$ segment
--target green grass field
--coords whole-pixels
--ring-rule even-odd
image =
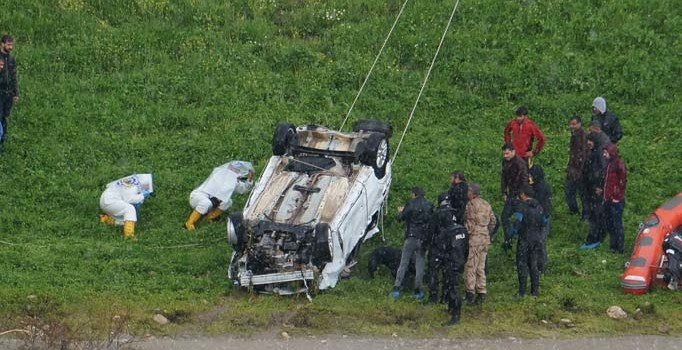
[[[226,278],[226,267],[231,249],[224,240],[224,224],[201,225],[193,234],[180,229],[189,212],[188,195],[217,165],[233,159],[250,160],[261,171],[271,154],[271,135],[277,122],[316,123],[338,128],[403,1],[395,0],[238,0],[234,1],[100,0],[8,0],[0,13],[0,32],[14,34],[21,98],[11,115],[8,140],[0,157],[0,331],[35,324],[61,325],[64,333],[77,340],[104,334],[114,314],[122,317],[135,335],[186,332],[247,334],[282,328],[294,334],[315,333],[472,337],[522,336],[527,337],[681,333],[682,294],[657,289],[640,298],[621,293],[619,278],[628,256],[613,256],[604,248],[590,252],[578,251],[588,227],[567,213],[562,194],[569,135],[566,119],[575,112],[589,119],[592,98],[601,95],[620,117],[625,135],[619,146],[629,172],[624,223],[628,250],[640,223],[649,212],[682,189],[681,152],[682,12],[675,2],[659,0],[559,1],[462,1],[393,170],[394,181],[388,206],[391,214],[407,199],[410,186],[422,184],[431,200],[448,187],[448,174],[458,168],[483,185],[484,195],[498,213],[503,205],[498,194],[502,130],[516,107],[524,104],[547,137],[547,145],[536,161],[544,166],[554,192],[555,214],[549,245],[550,265],[538,300],[513,301],[517,283],[513,259],[496,244],[490,249],[489,302],[481,308],[465,308],[461,327],[441,328],[447,317],[444,307],[419,304],[404,298],[394,303],[387,295],[392,283],[386,271],[372,281],[364,271],[367,256],[379,239],[363,248],[363,260],[355,276],[309,302],[303,298],[281,298],[236,292]],[[373,118],[390,121],[396,130],[402,130],[454,2],[433,0],[410,2],[350,119]],[[131,173],[153,172],[157,196],[145,203],[139,216],[136,241],[123,241],[120,231],[97,222],[99,197],[106,183]],[[640,317],[613,321],[604,314],[610,305],[620,305],[630,314],[647,303]],[[384,234],[392,245],[401,244],[402,226],[389,216]],[[151,317],[161,311],[173,321],[169,326],[158,326]],[[576,327],[563,327],[561,318],[569,318]],[[234,211],[243,206],[244,198],[236,197]]]

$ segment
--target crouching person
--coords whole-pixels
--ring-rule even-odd
[[[137,213],[142,203],[153,193],[152,174],[134,174],[109,183],[100,198],[100,208],[104,213],[99,216],[100,222],[111,225],[123,226],[123,236],[126,238],[133,238],[137,219]]]
[[[423,242],[429,233],[431,218],[433,210],[432,204],[427,201],[424,197],[424,191],[419,187],[413,187],[411,191],[412,199],[403,207],[398,208],[399,213],[398,219],[405,222],[405,240],[402,248],[401,259],[391,295],[393,299],[399,298],[401,286],[413,255],[415,256],[415,282],[414,297],[422,301],[425,295],[421,289],[423,280],[424,268],[425,248]]]
[[[512,233],[518,233],[518,237],[516,257],[517,269],[519,284],[519,297],[525,297],[526,293],[526,285],[529,274],[531,287],[530,292],[533,297],[539,296],[540,273],[540,266],[544,250],[544,238],[543,230],[546,223],[546,218],[542,206],[536,199],[532,198],[534,192],[528,184],[522,190],[519,195],[520,203],[518,211],[513,214],[514,220],[511,229]]]
[[[233,193],[244,194],[248,192],[251,188],[253,183],[254,169],[251,163],[243,161],[233,161],[215,168],[204,182],[190,193],[189,202],[193,210],[184,225],[187,230],[195,230],[195,224],[203,215],[209,221],[215,220],[232,205],[231,197]]]
[[[469,234],[468,245],[468,256],[464,270],[465,274],[466,301],[470,304],[474,303],[474,292],[477,296],[475,302],[482,305],[487,292],[486,287],[486,276],[485,267],[488,249],[490,242],[490,235],[495,229],[497,222],[496,218],[489,203],[484,200],[480,197],[480,184],[472,183],[468,189],[468,203],[466,207],[465,214],[466,220],[465,224]]]
[[[668,260],[668,264],[666,274],[666,278],[670,278],[668,286],[669,290],[677,290],[679,281],[682,261],[682,228],[678,228],[677,230],[669,233],[664,240],[663,244],[663,248]]]

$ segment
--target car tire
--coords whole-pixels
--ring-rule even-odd
[[[354,132],[365,131],[383,133],[389,139],[392,135],[392,128],[390,124],[383,122],[375,120],[359,120],[354,124],[353,129]]]
[[[330,226],[326,223],[318,223],[315,227],[315,240],[313,252],[313,264],[321,270],[326,263],[332,260],[330,240]]]
[[[243,223],[243,216],[242,212],[233,212],[229,217],[227,221],[227,239],[228,243],[232,245],[236,251],[241,252],[247,240],[246,234],[246,230]]]
[[[382,179],[385,175],[390,152],[388,141],[385,135],[381,133],[373,133],[364,141],[364,145],[360,146],[362,153],[360,156],[360,160],[362,164],[372,167],[377,178]]]
[[[276,126],[273,138],[272,149],[273,155],[278,156],[284,155],[288,153],[292,144],[294,144],[297,139],[297,135],[295,125],[288,123],[280,123]]]

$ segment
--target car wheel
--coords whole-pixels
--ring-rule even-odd
[[[272,149],[273,155],[280,156],[284,155],[290,150],[290,146],[296,141],[297,137],[296,129],[293,124],[285,123],[279,123],[276,127],[274,132],[273,139]]]
[[[232,245],[237,252],[241,251],[246,242],[246,230],[243,224],[243,217],[242,212],[236,212],[231,214],[228,218],[227,223],[227,239],[228,243]]]
[[[331,252],[330,237],[330,226],[326,223],[318,223],[315,227],[315,242],[313,250],[313,264],[319,268],[322,269],[326,263],[332,260]]]
[[[389,155],[389,145],[386,137],[380,133],[374,133],[364,142],[363,153],[360,158],[360,161],[364,164],[372,167],[377,178],[381,179],[385,176]]]
[[[353,127],[353,131],[356,132],[363,131],[378,132],[383,133],[389,139],[392,135],[392,128],[390,124],[375,120],[358,120]]]

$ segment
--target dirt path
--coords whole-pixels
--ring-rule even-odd
[[[569,350],[586,350],[599,349],[612,350],[666,349],[682,349],[682,338],[678,338],[655,336],[641,336],[610,338],[598,338],[563,340],[546,339],[522,340],[513,338],[501,339],[481,339],[469,340],[435,339],[368,338],[348,337],[323,337],[284,338],[279,337],[270,339],[266,338],[244,339],[225,337],[185,339],[156,339],[134,345],[131,349],[158,350],[205,349],[217,350],[224,349],[255,350],[286,349],[307,350],[332,350],[371,349],[375,350],[384,349],[408,349],[412,350],[429,349],[478,349],[501,350],[538,350],[542,349]]]

